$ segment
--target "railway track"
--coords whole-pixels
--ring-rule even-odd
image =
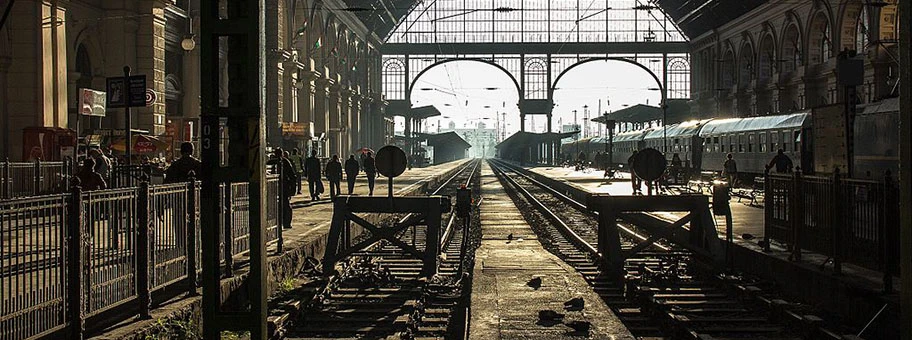
[[[637,338],[649,339],[841,339],[843,332],[833,332],[834,326],[826,324],[810,307],[786,301],[775,294],[773,286],[763,281],[744,275],[716,271],[689,252],[672,244],[657,244],[625,262],[626,275],[623,284],[600,270],[597,250],[597,213],[586,210],[584,205],[499,161],[491,161],[491,167],[501,180],[510,195],[520,208],[538,212],[525,215],[546,247],[575,268]],[[633,225],[618,223],[622,233],[622,247],[626,250],[648,237]]]
[[[442,243],[438,275],[429,280],[420,276],[422,263],[395,246],[382,241],[363,251],[354,253],[343,266],[343,270],[318,289],[313,297],[286,332],[282,332],[286,338],[374,338],[435,339],[452,338],[446,335],[461,333],[464,326],[465,310],[463,289],[464,283],[455,277],[461,261],[471,269],[471,256],[464,260],[460,255],[464,230],[458,227],[456,216],[452,211],[443,217]],[[456,189],[464,185],[477,187],[480,160],[472,161],[430,194],[455,196]],[[398,235],[399,239],[420,249],[424,248],[424,228],[411,228]],[[409,219],[407,215],[395,218],[400,222]],[[470,233],[479,226],[475,220]],[[467,254],[473,254],[471,246]]]

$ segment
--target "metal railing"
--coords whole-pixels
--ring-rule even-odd
[[[765,182],[765,238],[785,243],[792,253],[791,259],[800,260],[802,250],[807,250],[828,256],[833,261],[835,273],[841,272],[842,263],[846,262],[883,272],[884,291],[891,291],[893,275],[898,272],[897,258],[899,250],[899,210],[898,189],[889,174],[883,181],[876,181],[841,178],[838,173],[831,177],[803,176],[800,172],[788,175],[769,175]],[[769,251],[769,241],[765,248]]]
[[[221,236],[222,248],[221,260],[225,265],[226,276],[231,276],[235,265],[233,257],[246,253],[250,250],[249,235],[249,183],[232,183],[228,185],[222,185],[222,204],[224,208],[221,225],[223,232]],[[265,204],[267,245],[276,243],[279,253],[283,249],[281,201],[280,192],[280,175],[267,174],[266,191],[267,200]]]
[[[138,187],[144,179],[150,179],[152,176],[152,170],[150,165],[146,164],[140,165],[117,165],[113,166],[110,176],[108,186],[112,188]]]
[[[53,162],[37,160],[33,162],[11,162],[7,161],[0,162],[0,198],[24,197],[65,192],[69,187],[70,176],[73,172],[73,166],[70,160]]]
[[[78,186],[63,194],[0,200],[0,252],[3,256],[0,268],[0,339],[25,339],[61,335],[64,330],[70,334],[85,334],[87,324],[95,328],[102,321],[118,321],[138,315],[148,316],[153,300],[161,301],[180,292],[196,293],[196,278],[199,271],[199,182],[152,186],[142,182],[138,187],[120,188],[84,192]]]

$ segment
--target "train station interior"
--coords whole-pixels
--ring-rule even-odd
[[[0,0],[0,340],[39,339],[644,339],[912,340],[912,25],[912,1],[903,0]]]

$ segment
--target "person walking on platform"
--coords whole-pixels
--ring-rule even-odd
[[[177,183],[189,181],[192,172],[194,176],[200,176],[201,162],[193,156],[194,148],[193,143],[185,142],[180,145],[181,158],[171,163],[171,164],[165,172],[164,183]]]
[[[631,181],[633,193],[635,195],[641,192],[641,182],[636,175],[633,167],[635,158],[636,158],[637,152],[635,149],[627,160]]]
[[[376,167],[375,160],[371,152],[367,152],[367,155],[363,162],[363,169],[367,177],[369,190],[369,195],[373,195],[374,188],[376,175]]]
[[[777,154],[771,161],[767,166],[766,166],[767,171],[773,167],[775,167],[777,173],[786,173],[791,172],[793,167],[793,163],[791,159],[785,154],[783,149],[778,149]]]
[[[304,170],[309,184],[309,190],[310,196],[313,201],[319,200],[322,193],[322,184],[321,175],[322,173],[320,161],[316,156],[318,151],[313,150],[310,157],[305,160]]]
[[[96,161],[95,170],[106,180],[110,180],[110,176],[113,168],[112,161],[107,157],[104,154],[100,149],[93,149],[90,151],[90,155]]]
[[[729,185],[729,188],[733,188],[735,186],[737,179],[737,163],[733,158],[733,154],[728,153],[725,160],[723,164],[723,175],[726,179]]]
[[[330,196],[333,200],[339,195],[341,194],[340,182],[341,182],[343,171],[342,165],[339,159],[339,155],[333,155],[331,159],[326,166],[326,177],[329,182]]]
[[[295,169],[295,173],[297,177],[295,184],[296,189],[295,192],[296,195],[302,193],[301,188],[301,178],[303,175],[303,157],[298,148],[294,148],[291,153],[289,159]]]
[[[83,160],[83,165],[79,172],[75,175],[79,180],[81,188],[85,191],[103,190],[107,188],[107,184],[103,177],[99,173],[95,171],[96,164],[95,159],[91,157],[88,157]]]
[[[346,175],[347,182],[348,186],[348,195],[352,195],[356,181],[357,176],[360,171],[360,164],[353,154],[346,162],[344,168]]]
[[[273,161],[280,170],[280,184],[282,189],[281,204],[283,211],[283,226],[286,230],[291,228],[292,210],[290,200],[295,193],[295,182],[299,179],[290,160],[285,156],[285,152],[278,148],[274,150],[274,157]]]

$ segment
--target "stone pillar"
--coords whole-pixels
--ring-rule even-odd
[[[165,25],[164,10],[167,1],[157,0],[142,0],[139,5],[139,13],[141,14],[136,32],[136,62],[132,69],[133,74],[146,76],[147,87],[162,95],[165,93]],[[163,97],[150,107],[135,108],[130,111],[134,113],[134,128],[146,130],[153,135],[161,135],[165,133],[165,102]]]
[[[364,141],[366,140],[363,127],[362,114],[362,105],[363,97],[358,89],[352,96],[350,102],[351,108],[350,115],[351,137],[351,150],[347,150],[350,152],[354,150],[365,146]]]
[[[7,55],[0,57],[3,81],[8,83],[0,89],[6,92],[2,101],[4,127],[2,131],[5,154],[13,161],[23,160],[22,136],[24,128],[36,126],[55,127],[68,127],[67,94],[67,67],[66,26],[63,21],[66,17],[66,2],[58,1],[20,1],[13,6],[3,29],[8,30],[1,38],[5,40],[2,44],[8,47]]]
[[[328,99],[329,127],[329,146],[327,156],[340,153],[342,146],[342,124],[340,108],[340,88],[339,84],[334,82],[329,88]]]
[[[374,115],[374,103],[369,94],[361,96],[361,101],[359,119],[361,122],[361,146],[375,149],[379,146],[376,144],[378,131],[382,128],[382,125],[378,125]]]
[[[326,78],[320,78],[315,81],[314,106],[312,120],[314,124],[314,135],[319,137],[323,134],[324,140],[320,142],[323,143],[324,146],[319,155],[323,156],[327,156],[326,142],[330,137],[329,93],[329,88],[333,85],[332,81]]]
[[[340,147],[339,156],[344,158],[344,155],[349,154],[353,149],[352,145],[353,139],[353,130],[351,117],[352,105],[351,106],[352,91],[345,86],[341,86],[339,92],[339,100],[340,134]]]

